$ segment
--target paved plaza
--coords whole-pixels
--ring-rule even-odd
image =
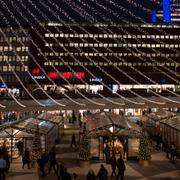
[[[170,160],[165,158],[165,153],[164,153],[160,151],[154,151],[152,155],[152,159],[151,164],[149,167],[143,167],[140,165],[135,161],[126,161],[126,166],[125,179],[129,180],[134,179],[145,180],[150,179],[155,180],[164,179],[168,180],[169,179],[179,179],[180,175],[180,160],[176,159],[175,163],[170,162]],[[90,168],[85,168],[79,167],[79,164],[77,158],[78,157],[78,153],[76,149],[72,148],[70,148],[70,143],[71,135],[70,134],[66,135],[65,135],[61,143],[56,146],[57,154],[57,159],[64,164],[64,166],[68,168],[68,172],[72,174],[73,173],[77,173],[79,177],[79,180],[84,180],[86,179],[86,175],[89,169]],[[32,169],[28,170],[27,168],[23,169],[20,160],[14,160],[11,166],[9,174],[7,176],[7,180],[33,180],[31,179],[35,180],[39,179],[38,176],[38,173],[37,169]],[[96,163],[95,162],[91,164],[91,167],[97,175],[101,162]],[[52,171],[50,175],[46,175],[46,177],[44,178],[40,178],[40,179],[49,180],[49,179],[53,180],[57,180],[57,178],[53,171]],[[111,175],[111,166],[103,163],[108,170],[109,176]],[[109,179],[114,179],[110,177],[109,177]]]

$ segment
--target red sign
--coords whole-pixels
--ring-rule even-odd
[[[35,75],[39,75],[40,73],[40,69],[39,68],[36,68],[32,69],[32,74]]]

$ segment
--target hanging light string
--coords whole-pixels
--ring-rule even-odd
[[[97,105],[102,106],[106,105],[105,104],[99,103],[90,99],[85,96],[79,91],[80,94],[90,102]],[[69,84],[68,80],[65,79],[55,67],[54,65],[53,67],[56,71],[56,73],[57,71],[59,75],[70,85],[70,82]],[[71,98],[71,102],[72,101],[79,105],[84,106],[86,105],[81,103],[80,103],[76,101]],[[21,12],[19,8],[18,11],[23,18],[23,16]],[[49,63],[50,61],[43,55],[43,57],[47,60],[48,60]],[[12,5],[16,8],[18,7],[14,4]],[[35,30],[35,29],[31,23],[32,28]],[[30,22],[26,19],[29,24]],[[67,94],[66,97],[68,98]],[[38,50],[40,50],[39,47]],[[36,33],[38,34],[37,31]],[[42,52],[41,53],[42,55]]]
[[[154,68],[167,76],[179,84],[180,82],[180,81],[179,81],[176,79],[175,79],[163,71],[156,67],[152,67]],[[168,89],[167,90],[167,91],[174,95],[178,96],[179,98],[180,96],[180,95]],[[128,34],[130,33],[126,31],[125,31],[122,27],[121,29],[122,31]],[[168,70],[166,71],[171,71],[172,72],[169,68],[165,67],[162,67]],[[146,62],[142,57],[138,57],[145,62]],[[137,51],[141,53],[141,51],[140,51],[136,48],[135,48]],[[103,6],[103,9],[107,9],[102,5],[100,6]],[[149,58],[153,61],[154,61],[153,58]],[[121,40],[126,41],[124,39]],[[126,23],[128,22],[126,21],[125,21]],[[177,75],[176,72],[175,75]],[[119,17],[118,14],[117,16]],[[113,15],[115,15],[114,13]]]
[[[55,100],[50,96],[48,95],[46,91],[44,91],[44,90],[40,85],[35,78],[32,78],[32,76],[29,70],[27,68],[27,72],[32,79],[36,84],[37,86],[38,84],[38,87],[42,90],[44,94],[56,104],[60,106],[65,106],[65,105],[60,103]],[[17,58],[21,64],[24,68],[25,70],[25,66],[23,62],[22,62],[20,57],[17,52],[13,49],[13,52],[14,54]],[[18,76],[16,72],[13,70],[11,65],[8,61],[7,59],[6,61],[11,68],[13,72],[13,73],[17,75],[16,77]],[[35,99],[33,95],[29,92],[27,88],[26,89],[27,91],[26,92],[31,96],[29,97],[33,98],[33,100]],[[1,32],[3,35],[4,39],[6,39],[8,39],[4,32],[1,30]],[[42,106],[47,106],[41,103],[36,99],[36,102],[38,102],[38,104]],[[7,44],[10,46],[11,46],[13,45],[9,43],[8,40],[7,40]],[[20,80],[20,83],[23,84],[24,88],[25,87],[22,81]],[[2,2],[3,7],[6,7],[4,3]],[[21,79],[19,77],[17,78]],[[1,1],[3,0],[0,0]]]
[[[167,91],[174,95],[179,96],[178,94],[171,91],[167,89]],[[138,57],[140,58],[144,61],[145,60],[141,58],[143,57]],[[140,72],[144,77],[145,75],[144,74]],[[174,80],[179,83],[176,79],[173,79]],[[170,75],[171,80],[172,78]],[[150,79],[148,79],[152,81],[151,82],[153,81]],[[166,97],[161,96],[164,98]],[[165,75],[167,75],[166,72]],[[155,82],[156,84],[158,83],[156,82]],[[152,93],[154,93],[153,90]],[[104,29],[106,28],[105,26]],[[78,12],[80,12],[79,10]],[[131,49],[130,51],[132,51]],[[162,73],[164,73],[163,71]],[[112,33],[112,32],[111,31],[111,33]],[[136,50],[137,50],[137,49],[136,48]],[[147,78],[148,78],[148,77],[147,76]]]
[[[87,100],[92,103],[100,106],[104,106],[106,104],[99,103],[91,99],[90,99],[84,95],[79,91],[80,95],[82,96]],[[54,67],[56,66],[52,66],[56,69],[56,72],[60,73],[58,74],[62,76],[60,77],[63,77],[64,81],[65,79],[67,83],[68,81],[60,74],[61,73]],[[19,12],[22,17],[24,16],[22,14],[19,8],[18,10],[18,14]],[[12,5],[16,8],[18,7],[16,6],[12,1],[10,2],[14,4]],[[40,37],[40,35],[36,30],[36,35],[37,33]],[[31,23],[32,28],[35,30],[35,29]],[[30,23],[27,19],[25,20],[29,23]],[[119,105],[123,105],[125,104],[120,104],[119,102]],[[81,104],[81,105],[85,106],[85,104]],[[33,16],[32,12],[31,15]],[[80,105],[80,103],[78,104]],[[77,105],[77,102],[76,103]]]
[[[156,28],[156,26],[153,26],[151,27],[159,32],[165,34],[163,35],[167,35],[169,36],[171,35],[162,29]],[[170,69],[166,67],[163,66],[163,68],[179,77],[180,77],[180,75],[175,72],[174,72]],[[180,55],[180,52],[173,48],[172,49],[169,45],[169,47],[165,47],[167,48],[179,55]],[[173,59],[166,56],[162,56],[175,64],[177,64],[177,62],[173,60]],[[119,4],[113,2],[113,4],[114,6],[120,8],[118,9],[122,9],[121,7],[123,6],[117,5]],[[147,35],[148,35],[150,34],[146,31],[143,31],[143,30],[139,28],[140,31]],[[161,41],[160,40],[155,38],[154,40],[160,43],[165,43]],[[140,17],[141,22],[145,24],[146,22],[141,18]],[[177,41],[180,42],[180,38],[176,38]],[[109,1],[106,0],[108,4]],[[160,53],[160,52],[154,49],[156,51]],[[133,13],[134,12],[130,13],[133,14]],[[141,42],[143,43],[142,40]],[[138,28],[137,26],[136,28]],[[178,82],[179,84],[179,81]]]
[[[105,10],[109,12],[109,11],[115,16],[119,18],[117,19],[121,19],[123,22],[128,23],[130,23],[126,20],[125,20],[121,17],[115,12],[112,10],[110,10],[103,5],[98,3],[99,2],[95,1],[97,4],[99,6]],[[158,68],[156,67],[152,67],[154,68],[167,76],[176,82],[180,83],[180,81],[179,81],[168,74],[164,72]],[[172,73],[176,76],[180,77],[180,75],[179,75],[170,69],[164,66],[161,68],[163,68]],[[145,34],[147,34],[146,32],[141,29],[137,26],[131,26],[136,29],[137,29]],[[126,13],[129,13],[134,17],[135,15],[129,11],[127,12],[127,10],[123,8],[124,9],[120,9],[122,10]],[[139,39],[136,38],[136,42],[137,41],[141,44],[145,43],[144,42],[139,40]],[[155,52],[161,53],[160,51],[156,50],[155,49],[151,47],[151,49]],[[148,58],[152,60],[150,61],[156,62],[154,63],[158,62],[156,61],[151,57]],[[130,33],[121,28],[121,30],[124,30],[122,31],[128,34],[130,34]],[[165,58],[172,61],[173,60],[165,56],[163,57]],[[137,51],[141,53],[143,51],[139,51],[139,49],[135,48]],[[119,7],[118,3],[117,6],[118,7]],[[143,23],[147,23],[145,22],[143,21]],[[125,41],[124,39],[121,40]],[[165,42],[160,42],[163,43]],[[173,62],[175,62],[174,60]],[[142,22],[142,19],[141,20]]]
[[[168,100],[172,102],[173,101],[174,102],[176,102],[170,99],[160,95],[152,91],[153,94],[155,94],[160,97],[164,99]],[[148,76],[147,78],[152,81]],[[144,76],[144,74],[140,72],[143,76]],[[78,12],[80,12],[79,10]],[[179,103],[178,101],[177,103]],[[71,8],[72,8],[72,7],[71,6]],[[136,70],[136,69],[135,68],[135,70]],[[157,83],[156,82],[156,84],[157,84]]]
[[[48,79],[51,83],[52,82],[53,85],[57,87],[57,86],[53,80],[48,76],[46,72],[35,59],[33,55],[28,51],[27,52],[29,56],[29,58],[30,56],[35,64],[36,62],[36,64],[41,70]],[[23,32],[33,44],[34,45],[35,45],[37,49],[39,49],[39,50],[42,55],[42,52],[34,42],[32,40],[29,35],[30,34],[27,34],[23,27],[21,25],[18,21],[16,21]],[[81,106],[85,106],[85,104],[79,103],[80,102],[74,100],[65,93],[64,94],[68,99],[76,104],[80,105]],[[4,14],[3,16],[1,12],[1,17],[3,17],[6,21],[6,26],[7,24],[8,28],[12,28],[11,27],[9,23],[5,17]],[[15,31],[11,33],[13,33],[13,35],[15,35],[17,39],[18,35],[17,34]],[[24,46],[24,43],[21,41],[19,41],[22,46]]]
[[[131,90],[129,90],[130,92],[137,96],[146,101],[148,101],[152,103],[158,104],[162,104],[161,105],[165,103],[161,102],[152,101],[139,95],[140,94],[135,93]],[[135,81],[135,82],[139,84],[138,82],[133,79],[133,78],[123,71],[121,69],[117,68],[119,70],[124,74],[130,78],[131,79]],[[58,17],[57,14],[55,14],[52,10],[51,11],[49,7],[49,12],[50,10],[52,14],[56,17]],[[112,62],[107,59],[108,58],[103,57],[102,58],[107,62]],[[76,33],[70,26],[66,25],[67,26],[71,29],[71,32],[72,30],[75,34]],[[120,84],[120,82],[116,80],[115,80],[118,84],[119,86]],[[88,42],[86,41],[83,39],[82,38],[83,42]],[[94,48],[91,49],[95,50],[96,52],[98,51]],[[61,20],[59,19],[58,19],[59,21]],[[82,28],[83,30],[85,29],[83,28]],[[42,2],[41,4],[43,5]],[[116,66],[115,67],[116,69]],[[113,79],[114,81],[114,78]]]
[[[83,94],[77,89],[77,91],[80,95],[91,103],[101,106],[105,106],[105,104],[100,103],[93,100],[87,97]],[[33,28],[35,27],[31,24],[31,26],[33,29],[34,31],[35,29],[36,34],[45,42],[43,43],[47,43],[46,41],[42,36],[36,29],[37,28]],[[56,69],[54,65],[53,67],[55,68],[56,72],[58,72],[64,80],[66,80],[66,82],[68,82],[70,86],[70,83],[64,78],[60,73],[57,68]],[[29,8],[28,10],[27,7],[22,3],[23,7],[30,13],[32,12],[29,12]],[[65,65],[65,61],[60,57],[57,58],[60,59]],[[32,14],[31,14],[36,21],[38,22],[36,17]],[[50,48],[54,53],[55,53],[54,49]],[[72,69],[69,65],[69,69],[70,67],[71,69],[72,70]],[[76,73],[75,72],[75,71],[72,71],[72,72]],[[125,105],[123,104],[118,104],[121,105]],[[15,7],[17,7],[16,4]],[[43,25],[42,27],[44,28]]]
[[[156,93],[157,97],[158,96],[164,99],[174,103],[180,103],[177,101],[175,101],[171,99],[167,98]],[[142,75],[147,78],[148,78],[148,81],[149,79],[152,83],[152,80],[148,77],[147,77],[142,73],[140,72],[138,72],[142,74],[140,75]],[[73,10],[72,4],[72,2],[70,6]],[[174,92],[169,91],[173,94],[174,94]],[[80,12],[79,8],[77,12]],[[154,81],[156,85],[158,83]],[[152,93],[156,94],[155,93],[155,92],[152,91]],[[84,13],[83,16],[85,17]],[[136,68],[135,70],[137,71]],[[74,10],[75,10],[75,9],[74,8]],[[89,17],[89,19],[90,19],[90,18]],[[133,68],[134,68],[134,67],[133,66]],[[177,93],[175,93],[175,94],[176,94]]]
[[[165,103],[160,102],[158,103],[154,101],[151,101],[151,104],[152,103],[161,104],[161,105]],[[132,93],[140,97],[142,96],[140,96],[136,93],[134,93],[134,92],[130,90]],[[149,101],[151,100],[147,99],[143,97],[142,97],[144,100]],[[74,30],[72,29],[71,29],[72,31]],[[116,82],[118,81],[116,80],[115,80]],[[57,17],[56,15],[55,17]],[[68,25],[67,24],[67,26],[68,26]],[[119,85],[119,82],[118,83]]]
[[[139,20],[144,24],[148,24],[140,17],[137,17],[132,11],[128,10],[116,3],[111,1],[111,4],[115,7],[116,7],[121,10],[127,14],[129,14],[133,17],[137,18]],[[134,28],[139,30],[141,32],[147,35],[150,35],[149,32],[145,31],[141,28],[137,27],[139,26],[134,26]],[[161,30],[158,28],[155,27],[157,26],[152,26],[152,28],[164,34],[164,35],[166,34],[167,36],[167,33],[165,31]],[[180,77],[180,75],[176,73],[170,69],[166,67],[163,67],[163,68],[179,77]],[[176,64],[177,62],[173,60],[173,59],[166,56],[162,56],[166,59]],[[173,48],[169,47],[167,47],[167,48],[180,55],[180,52]],[[159,40],[159,39],[154,38],[153,40],[161,44],[164,44],[164,42]],[[161,53],[161,52],[151,47],[151,49],[155,52]],[[142,44],[143,43],[145,42],[139,40],[139,39],[136,38],[136,40]],[[123,22],[128,23],[128,21],[124,19],[123,20],[122,18]],[[108,3],[110,3],[110,1],[108,0],[104,0]],[[118,17],[119,19],[119,16]]]
[[[124,103],[122,104],[123,103],[118,103],[120,105],[124,105]],[[80,64],[79,60],[78,63]],[[115,104],[117,104],[117,103],[116,101]],[[96,78],[95,75],[94,78]],[[108,99],[106,98],[105,98],[106,100]],[[65,50],[67,51],[66,48]],[[109,88],[108,85],[107,87]],[[110,102],[112,102],[111,100]],[[53,49],[52,48],[52,50],[53,50]],[[92,73],[91,72],[91,74],[92,74]],[[105,84],[104,83],[104,85],[105,85]],[[111,89],[110,88],[110,90],[111,90]],[[102,95],[101,96],[102,98]],[[137,103],[136,102],[136,104],[137,104]],[[142,103],[141,104],[142,106]],[[143,102],[143,104],[144,104],[144,103]]]
[[[9,93],[10,95],[16,103],[20,106],[24,108],[27,106],[23,104],[19,101],[18,100],[14,95],[15,94]],[[0,74],[0,79],[5,87],[5,88],[8,92],[8,87],[2,76]],[[0,104],[0,106],[1,106],[5,108],[7,107]]]
[[[114,81],[118,81],[111,76],[111,79],[113,78]],[[104,70],[104,72],[110,77],[109,73],[108,75]],[[80,51],[81,51],[81,49],[77,49]],[[91,60],[90,58],[91,62],[93,61]],[[95,65],[94,61],[93,62]],[[44,17],[44,16],[43,15],[43,17]],[[97,67],[98,67],[98,66],[97,65]],[[121,98],[122,98],[122,97],[121,96]]]
[[[156,94],[159,96],[161,95]],[[58,7],[57,5],[56,7]],[[59,10],[59,9],[58,8],[58,10]],[[81,27],[81,29],[82,29],[82,28]],[[154,93],[154,92],[153,91],[153,93]],[[160,103],[161,103],[161,102],[160,101]]]

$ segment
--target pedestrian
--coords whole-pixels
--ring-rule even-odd
[[[44,178],[46,174],[45,173],[45,166],[48,161],[48,158],[44,152],[39,160],[38,158],[38,163],[40,170],[42,178],[43,176]]]
[[[126,169],[124,161],[122,158],[122,156],[121,154],[117,161],[117,165],[118,171],[117,180],[119,180],[120,177],[120,180],[123,180],[124,178],[124,173]]]
[[[57,175],[56,164],[57,164],[56,157],[55,147],[53,147],[50,152],[49,154],[49,158],[50,162],[48,174],[50,174],[52,168],[53,168],[56,175]]]
[[[96,178],[100,180],[107,180],[108,178],[108,172],[102,163],[101,166]]]
[[[5,153],[4,151],[3,157],[4,155],[4,159],[6,162],[6,167],[5,171],[8,173],[10,166],[10,158],[7,150]]]
[[[30,168],[30,161],[31,163],[30,158],[30,152],[27,148],[24,153],[23,160],[22,158],[23,164],[22,168],[24,169],[24,165],[27,164],[29,170]]]
[[[62,180],[72,180],[71,177],[70,173],[68,173],[67,168],[64,168],[64,174],[62,178]]]
[[[61,164],[59,164],[58,169],[58,180],[62,180],[65,172],[65,167]]]
[[[171,161],[174,161],[175,153],[176,155],[176,147],[174,142],[172,142],[170,146],[170,149]]]
[[[75,173],[73,173],[73,177],[72,180],[78,180],[78,175]]]
[[[110,159],[110,148],[107,143],[106,146],[104,149],[104,151],[106,163],[109,163]]]
[[[72,134],[71,143],[71,148],[74,144],[74,147],[76,147],[76,137],[74,133]]]
[[[88,174],[86,176],[86,180],[95,180],[96,178],[94,171],[91,169],[89,169]]]
[[[6,162],[3,158],[3,156],[4,155],[0,154],[0,180],[5,180],[5,174],[6,166]]]
[[[114,174],[116,177],[116,158],[114,153],[113,152],[111,159],[110,157],[110,162],[112,170],[112,172],[111,176],[112,178]]]
[[[167,140],[165,140],[163,144],[163,148],[166,154],[166,158],[169,159],[169,146]]]
[[[19,156],[22,156],[23,152],[23,142],[22,141],[18,141],[16,145],[19,153]]]

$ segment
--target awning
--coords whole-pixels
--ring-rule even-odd
[[[175,116],[177,117],[174,117],[162,120],[161,123],[169,126],[173,128],[178,130],[179,132],[180,130],[180,116]]]
[[[6,123],[0,126],[0,137],[4,137],[10,134],[14,136],[12,132],[17,130],[22,132],[21,134],[23,138],[23,132],[25,136],[27,136],[27,134],[35,134],[39,128],[39,133],[43,135],[44,135],[48,134],[51,129],[56,125],[54,124],[63,124],[63,117],[48,113],[43,113],[34,118],[30,118],[23,120],[15,121]],[[8,132],[5,131],[9,130],[8,131]],[[18,133],[20,133],[19,131]],[[9,132],[11,133],[8,133]]]
[[[92,114],[88,114],[88,115],[84,117],[84,121],[85,121],[87,125],[87,129],[89,132],[89,137],[112,136],[112,135],[117,136],[123,135],[130,136],[138,136],[141,128],[136,124],[132,122],[127,118],[123,116],[108,112],[99,112],[101,113]]]
[[[175,117],[177,114],[176,113],[164,110],[161,110],[159,111],[147,114],[146,115],[147,117],[155,121],[160,121],[164,119],[169,119],[167,118]]]
[[[61,115],[49,113],[43,113],[39,115],[35,118],[42,120],[45,120],[55,124],[58,124],[63,123],[63,116]]]

